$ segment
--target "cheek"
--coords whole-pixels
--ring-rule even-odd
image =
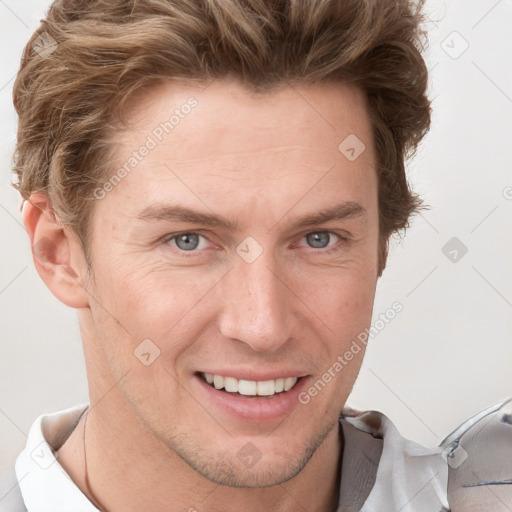
[[[350,331],[350,330],[367,324],[371,318],[376,282],[375,271],[371,271],[367,266],[359,265],[355,262],[348,262],[343,266],[337,269],[330,269],[326,272],[318,273],[314,276],[303,276],[301,288],[301,296],[304,300],[325,322],[330,329],[337,333]]]
[[[361,336],[371,323],[375,286],[375,282],[372,278],[372,273],[361,267],[347,268],[332,272],[322,280],[308,281],[309,285],[303,289],[303,296],[319,321],[315,321],[318,327],[316,333],[323,333],[319,337],[316,353],[321,355],[321,361],[318,367],[321,388],[327,382],[330,390],[323,395],[326,403],[330,401],[329,397],[334,395],[345,398],[351,390],[361,366],[366,346],[361,340]],[[317,394],[318,390],[311,392]]]
[[[315,311],[328,329],[322,329],[326,336],[322,336],[317,349],[317,353],[322,353],[322,360],[314,379],[302,398],[306,404],[310,401],[317,400],[318,407],[323,408],[323,414],[331,414],[333,410],[338,414],[337,405],[345,403],[352,389],[361,368],[366,348],[366,344],[362,336],[371,323],[375,287],[371,279],[356,278],[353,274],[345,276],[340,276],[325,286],[321,295],[317,291],[316,299],[312,296],[311,303],[315,305]]]
[[[147,263],[138,258],[133,258],[130,264],[123,263],[102,274],[104,281],[99,284],[104,305],[112,314],[113,327],[121,338],[125,340],[125,344],[136,345],[146,338],[152,340],[167,357],[172,357],[184,349],[194,339],[196,333],[210,320],[209,292],[219,280],[216,271],[205,273],[193,268],[172,269],[167,262],[157,262]]]

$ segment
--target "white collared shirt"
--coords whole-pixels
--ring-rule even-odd
[[[472,505],[485,494],[477,494],[489,481],[478,482],[465,493],[467,485],[463,481],[473,482],[469,473],[475,474],[475,456],[470,471],[462,472],[463,462],[461,441],[472,440],[464,445],[469,452],[476,445],[481,459],[486,456],[482,454],[482,438],[474,427],[485,423],[487,444],[494,441],[493,432],[499,432],[505,461],[512,452],[511,400],[507,400],[485,410],[464,423],[437,448],[426,448],[401,436],[389,418],[377,411],[358,412],[348,411],[340,416],[340,434],[343,438],[343,453],[341,465],[340,498],[338,512],[436,512],[449,511],[448,498],[453,495],[462,504],[466,496],[471,496]],[[73,431],[89,404],[81,404],[59,412],[40,416],[31,427],[25,449],[17,458],[15,469],[22,497],[17,505],[7,512],[99,512],[74,483],[58,462],[57,451]],[[503,474],[510,470],[512,479],[512,462],[501,462]],[[506,491],[512,493],[512,485],[505,485]],[[492,484],[503,484],[497,481],[494,473]],[[482,469],[489,463],[482,460]]]
[[[98,512],[98,510],[81,491],[58,462],[58,454],[54,447],[60,448],[76,426],[81,416],[87,408],[88,404],[82,404],[59,412],[39,416],[30,429],[25,450],[17,457],[15,469],[25,506],[19,511],[40,512]]]

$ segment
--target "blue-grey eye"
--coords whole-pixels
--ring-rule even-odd
[[[311,247],[316,248],[322,248],[327,247],[330,241],[330,234],[327,232],[317,232],[306,235],[306,239],[308,243]]]
[[[199,235],[194,233],[186,233],[178,235],[174,238],[176,246],[182,250],[188,251],[193,250],[197,248],[199,244]]]

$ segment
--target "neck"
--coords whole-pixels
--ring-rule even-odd
[[[275,486],[263,488],[235,488],[219,485],[206,479],[187,464],[150,432],[126,405],[119,407],[120,403],[125,404],[121,393],[115,389],[100,402],[95,401],[85,420],[81,422],[59,452],[59,461],[81,490],[98,509],[107,512],[149,510],[160,511],[169,510],[169,503],[173,503],[173,510],[240,512],[248,511],[255,512],[285,512],[300,509],[315,512],[336,511],[338,502],[339,474],[341,444],[338,424],[332,429],[303,469],[293,478]]]

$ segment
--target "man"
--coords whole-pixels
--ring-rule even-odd
[[[402,439],[390,420],[379,412],[342,411],[359,371],[365,351],[364,331],[370,325],[376,284],[386,265],[388,239],[422,204],[408,188],[403,164],[429,128],[430,108],[425,92],[427,76],[420,50],[420,12],[408,2],[170,0],[62,2],[55,1],[40,29],[28,43],[13,91],[19,126],[15,167],[36,268],[53,295],[78,312],[88,376],[90,403],[38,418],[15,465],[21,491],[20,510],[50,511],[383,511],[506,510],[511,506],[511,402],[500,403],[471,419],[433,450]]]

